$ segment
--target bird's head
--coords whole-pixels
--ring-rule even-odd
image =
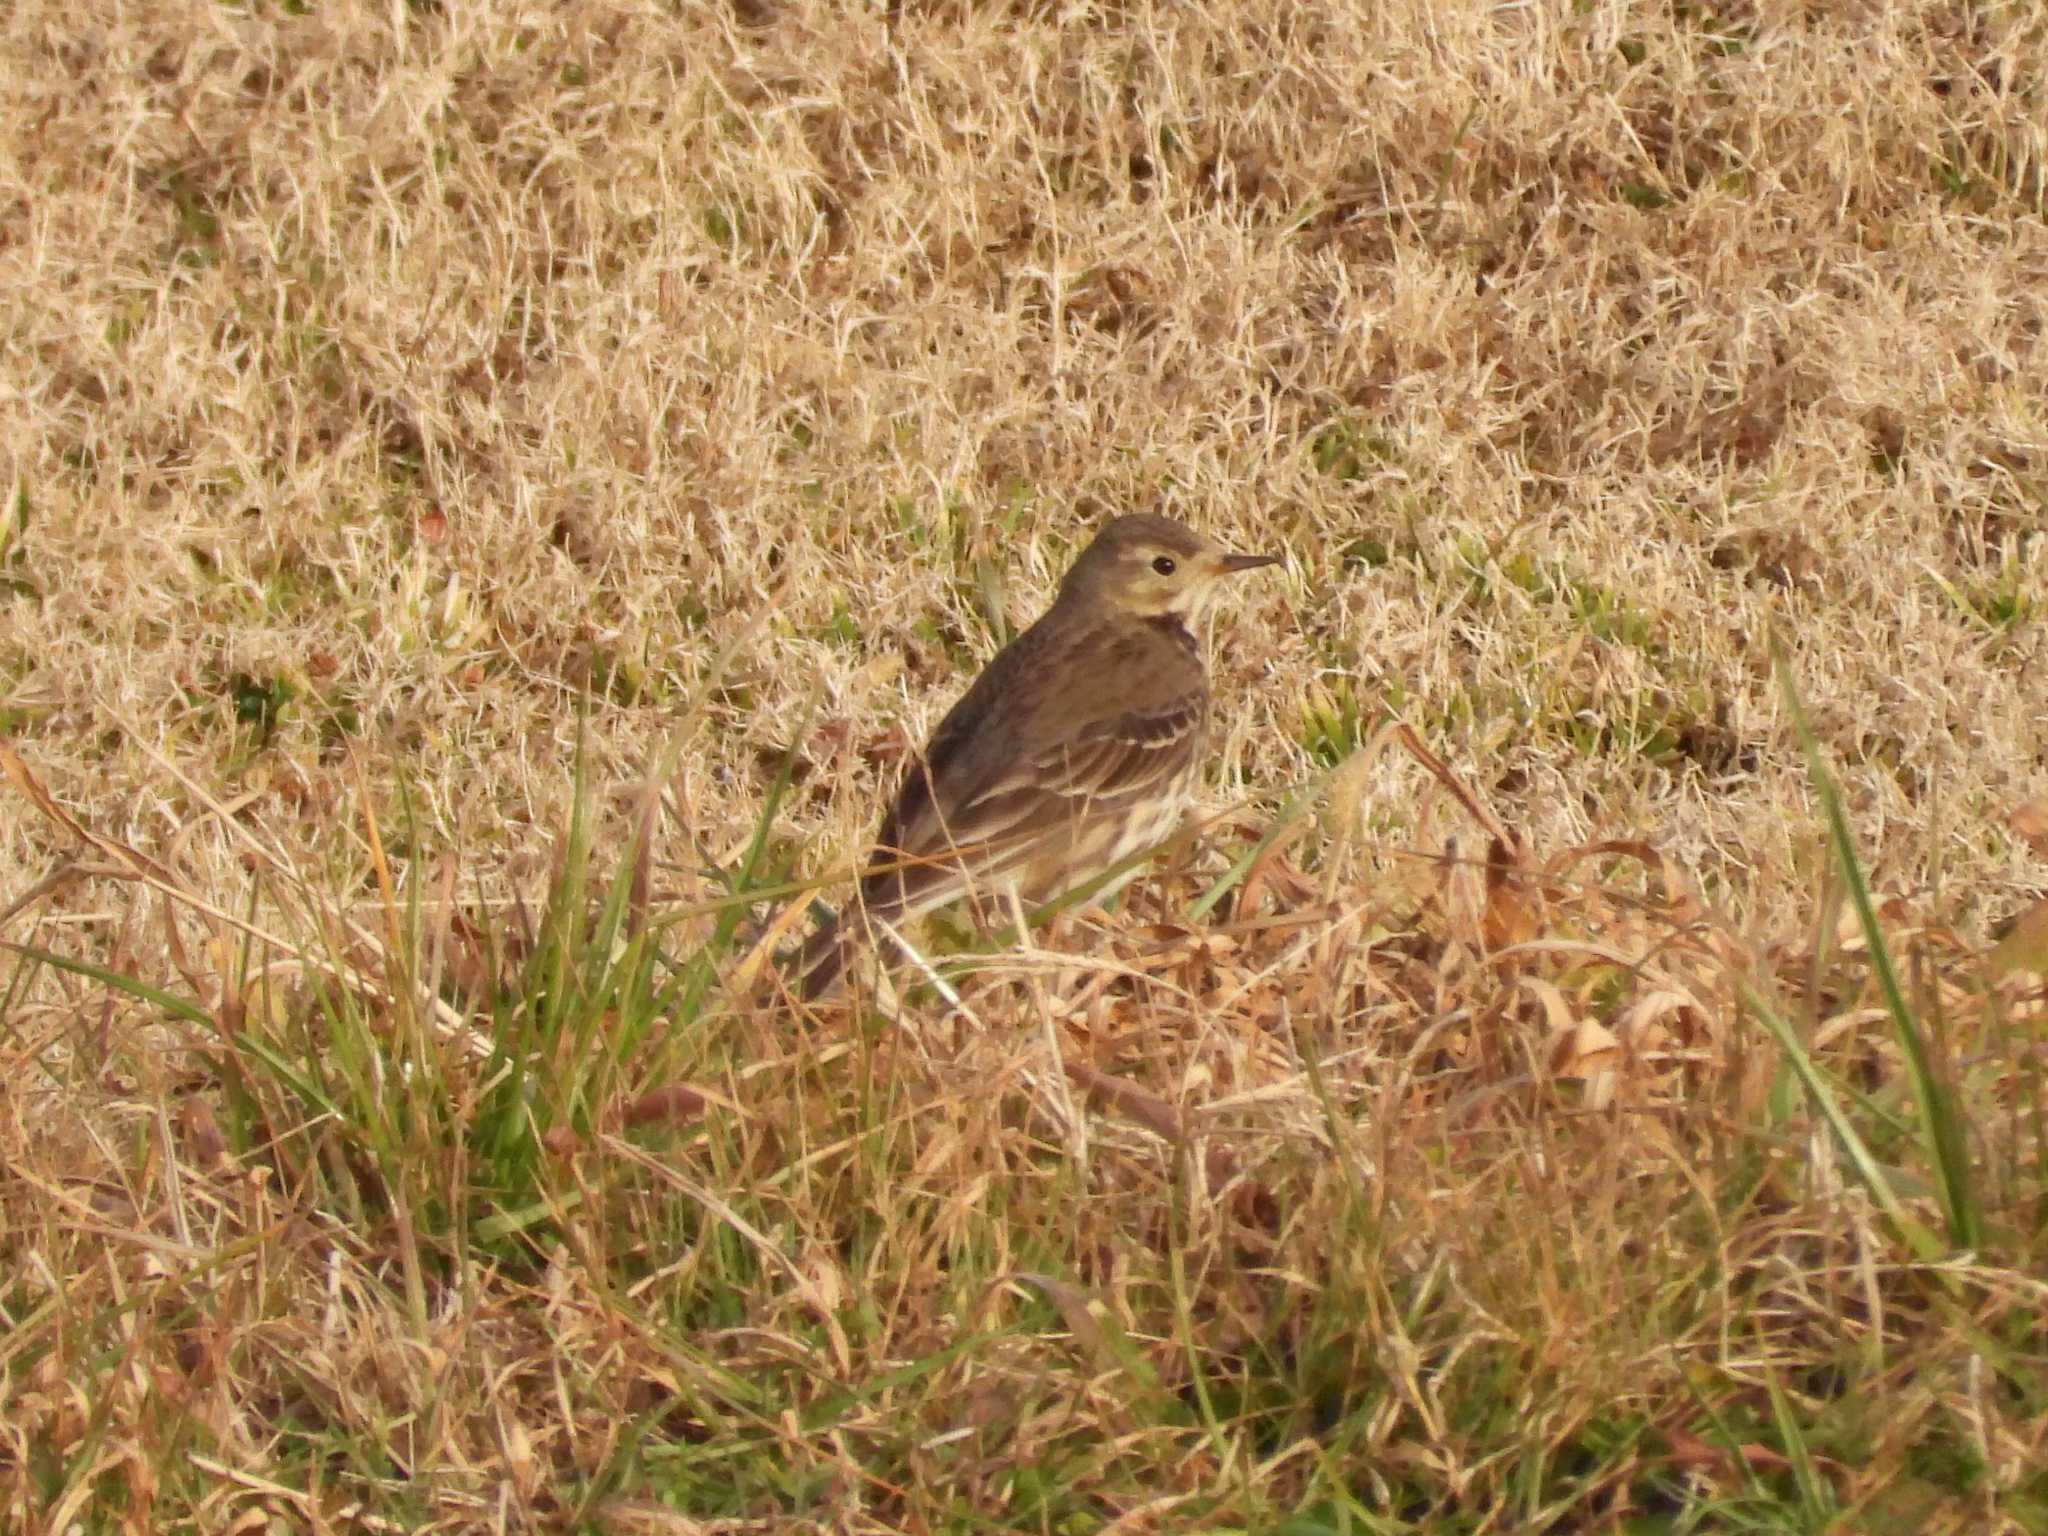
[[[1201,616],[1225,576],[1281,562],[1277,556],[1232,554],[1185,525],[1157,515],[1129,515],[1110,521],[1079,557],[1061,584],[1061,599],[1083,597],[1140,618],[1174,618],[1186,623]]]

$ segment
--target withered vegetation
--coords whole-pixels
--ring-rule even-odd
[[[26,1531],[2048,1531],[2048,905],[2048,20],[2002,3],[819,4],[817,0],[490,6],[16,0],[0,14],[0,1305],[0,1519]],[[1221,741],[1203,823],[1107,912],[1077,908],[999,953],[936,921],[885,1006],[797,1008],[766,959],[841,882],[906,754],[1108,513],[1159,510],[1288,561],[1213,636]]]

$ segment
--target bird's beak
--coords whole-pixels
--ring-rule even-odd
[[[1233,574],[1282,563],[1280,557],[1272,555],[1225,554],[1219,557],[1219,574]]]

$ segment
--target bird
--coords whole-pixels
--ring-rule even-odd
[[[872,927],[897,924],[964,896],[1036,906],[1157,844],[1179,827],[1200,774],[1211,714],[1207,671],[1195,630],[1230,575],[1282,563],[1278,555],[1230,553],[1195,530],[1164,516],[1135,513],[1107,521],[1065,574],[1051,608],[996,655],[947,713],[908,768],[881,825],[853,902],[821,923],[797,953],[792,970],[799,994],[807,1003],[829,995]]]

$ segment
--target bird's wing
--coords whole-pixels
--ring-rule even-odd
[[[1040,801],[1022,818],[1042,828],[1166,792],[1199,748],[1207,717],[1206,692],[1196,688],[1160,703],[1084,724],[1069,738],[1024,759],[984,789],[964,809],[969,816],[995,818],[996,806],[1013,806],[1034,796]]]
[[[1086,631],[1055,638],[1034,627],[998,657],[941,722],[920,761],[911,768],[879,833],[874,865],[863,883],[862,898],[871,911],[916,907],[946,898],[966,874],[985,879],[1031,853],[1043,838],[1167,789],[1200,749],[1207,718],[1206,679],[1191,646],[1163,632],[1133,630],[1109,639]],[[1059,691],[1031,686],[1032,679],[1051,675],[1067,680]],[[1132,676],[1152,679],[1134,698]]]
[[[1207,720],[1206,695],[1197,688],[1159,705],[1086,722],[1069,738],[1026,757],[1013,758],[969,796],[950,796],[936,767],[912,793],[909,783],[879,847],[877,863],[894,866],[877,872],[863,894],[871,909],[915,907],[946,896],[965,876],[985,880],[1030,856],[1050,834],[1078,831],[1085,823],[1168,791],[1198,752]]]

